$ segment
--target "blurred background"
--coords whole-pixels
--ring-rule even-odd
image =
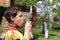
[[[27,21],[28,19],[29,21],[30,17],[32,22],[33,20],[34,24],[32,28],[32,33],[34,37],[34,40],[60,40],[60,0],[0,0],[0,40],[5,40],[3,39],[5,34],[4,34],[6,31],[8,24],[8,23],[4,16],[4,12],[6,8],[11,6],[15,6],[15,5],[23,9],[24,16]],[[19,27],[19,31],[23,33],[24,31],[24,27],[20,28]]]

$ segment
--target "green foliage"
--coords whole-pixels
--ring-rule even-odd
[[[21,27],[18,29],[19,31],[20,32],[24,35],[24,27]]]
[[[57,12],[57,16],[60,20],[60,7],[58,7]]]
[[[60,27],[60,22],[52,22],[52,28],[55,28]]]
[[[44,3],[47,7],[48,6],[50,5],[50,1],[48,0],[48,2]]]
[[[27,6],[28,7],[36,3],[38,1],[36,0],[15,0],[14,3],[15,5],[19,5],[18,4],[23,6]]]
[[[52,12],[54,12],[58,15],[54,16],[57,17],[58,21],[60,20],[60,7],[57,7],[57,9],[53,8]]]
[[[40,36],[40,29],[35,29],[32,31],[34,38],[34,40],[38,39]]]
[[[36,22],[39,27],[43,22],[43,19],[37,19],[37,22]]]
[[[53,6],[56,0],[53,0],[52,3]]]
[[[60,3],[60,0],[58,0],[59,1]]]
[[[56,31],[57,30],[51,29],[49,31],[49,37],[47,39],[44,37],[45,36],[41,34],[41,30],[39,29],[34,29],[36,30],[32,30],[34,31],[32,32],[34,36],[34,40],[60,40],[60,34],[59,36],[60,32]]]
[[[0,34],[2,34],[5,30],[6,29],[1,27],[0,30]]]
[[[60,22],[57,22],[53,21],[52,24],[52,28],[50,29],[48,29],[49,35],[48,39],[47,39],[41,34],[41,30],[39,28],[33,31],[33,34],[35,38],[34,40],[56,40],[60,40],[60,31],[55,29],[56,28],[60,28]],[[37,19],[37,24],[40,28],[41,22],[44,20],[38,19]],[[36,31],[37,31],[37,32],[36,33]],[[59,32],[58,33],[58,31],[59,31]],[[39,36],[38,37],[38,35],[39,35]],[[36,37],[37,37],[37,38],[36,39]]]

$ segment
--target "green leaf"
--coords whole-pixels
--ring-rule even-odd
[[[28,7],[36,3],[37,3],[38,0],[15,0],[14,3],[14,5],[23,5],[24,7],[24,5]]]

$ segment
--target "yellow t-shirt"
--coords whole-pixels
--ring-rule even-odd
[[[5,40],[27,40],[23,37],[22,33],[21,33],[17,30],[13,30],[14,33],[13,34],[11,30],[8,30],[5,36]]]

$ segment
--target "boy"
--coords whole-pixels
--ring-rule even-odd
[[[22,11],[21,9],[15,6],[14,7],[10,7],[6,9],[4,15],[7,20],[9,23],[8,27],[8,31],[7,31],[5,36],[5,40],[29,40],[30,39],[29,36],[29,31],[31,30],[31,26],[32,26],[29,21],[26,22],[24,32],[24,37],[18,30],[19,26],[21,26],[23,24],[24,20],[23,16]]]

